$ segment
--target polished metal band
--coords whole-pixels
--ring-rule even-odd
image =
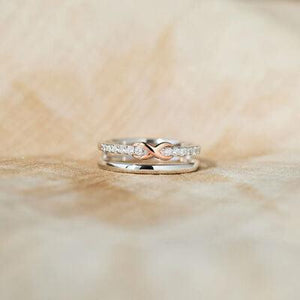
[[[175,140],[163,139],[130,138],[128,139],[115,139],[103,143],[99,143],[98,147],[102,152],[102,157],[99,164],[102,168],[114,171],[122,172],[139,173],[161,174],[182,173],[191,172],[197,170],[199,165],[199,162],[197,158],[200,152],[200,147],[179,142]]]

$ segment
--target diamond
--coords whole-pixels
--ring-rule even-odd
[[[187,149],[185,148],[181,148],[180,151],[180,156],[186,156],[187,154]]]
[[[191,154],[189,155],[194,156],[195,156],[199,154],[200,152],[200,148],[198,147],[191,147],[190,150]]]
[[[115,150],[115,152],[121,154],[121,149],[119,144],[116,144],[115,147],[116,152]]]
[[[111,145],[111,152],[113,153],[117,152],[117,150],[116,145]]]
[[[125,154],[126,146],[124,145],[120,145],[120,154]]]
[[[161,152],[164,156],[171,156],[173,151],[172,152],[172,148],[170,147],[166,147],[162,149]]]
[[[188,150],[188,155],[191,156],[193,155],[193,149],[194,148],[190,147],[186,150]]]
[[[127,153],[130,155],[134,154],[135,151],[134,146],[129,146],[131,145],[127,146]]]
[[[197,153],[195,153],[195,148],[193,147],[191,147],[190,150],[190,155],[193,156]]]
[[[146,152],[145,149],[141,148],[143,147],[137,146],[135,147],[134,148],[134,154],[138,156],[142,156],[145,155]]]
[[[179,154],[180,149],[178,147],[174,147],[176,148],[173,148],[173,156],[178,156]]]

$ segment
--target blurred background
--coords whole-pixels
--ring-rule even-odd
[[[0,120],[1,156],[56,155],[77,158],[89,158],[95,155],[97,141],[111,137],[146,136],[166,136],[201,144],[205,155],[215,158],[243,158],[282,150],[299,149],[300,65],[300,1],[217,1],[77,1],[41,1],[29,0],[25,1],[0,1],[0,13],[1,38],[0,45]]]
[[[300,214],[300,1],[284,0],[124,0],[120,1],[108,0],[0,0],[0,300],[70,300],[163,299],[299,300],[300,256]],[[97,141],[113,138],[138,136],[173,138],[202,145],[202,161],[208,164],[198,172],[172,176],[141,176],[106,172],[97,167]]]

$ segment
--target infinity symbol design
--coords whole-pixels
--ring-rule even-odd
[[[171,156],[166,156],[161,153],[161,150],[166,147],[172,147],[173,145],[169,143],[165,142],[163,142],[154,146],[148,144],[143,142],[139,142],[141,143],[135,143],[134,146],[136,147],[140,147],[145,150],[146,150],[146,154],[142,156],[139,156],[135,154],[132,156],[141,160],[145,160],[154,157],[158,159],[165,160],[169,160],[173,157]]]

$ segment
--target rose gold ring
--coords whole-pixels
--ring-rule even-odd
[[[124,139],[116,139],[97,144],[102,153],[102,156],[99,165],[103,168],[120,172],[142,173],[161,174],[180,173],[191,172],[197,170],[199,165],[198,156],[200,152],[200,147],[193,145],[179,142],[175,140],[165,139],[159,138],[155,139],[151,138],[128,138]]]

